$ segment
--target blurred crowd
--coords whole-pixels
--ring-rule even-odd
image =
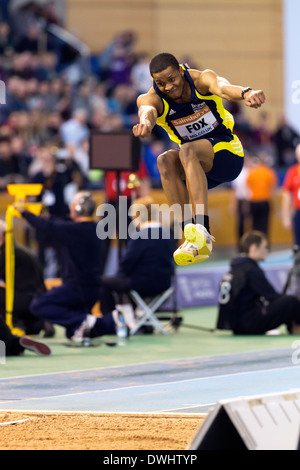
[[[44,182],[45,190],[55,188],[57,204],[52,206],[55,215],[64,215],[68,203],[79,189],[103,189],[103,172],[89,169],[89,136],[91,130],[96,129],[108,131],[132,128],[137,121],[136,97],[152,86],[148,67],[150,58],[147,53],[136,53],[137,38],[132,31],[121,32],[102,50],[92,56],[84,43],[66,30],[62,13],[58,11],[59,2],[49,1],[24,1],[2,0],[0,12],[0,78],[5,84],[6,103],[0,106],[0,191],[4,191],[8,182]],[[275,131],[271,129],[270,116],[263,111],[256,126],[250,126],[239,103],[226,103],[227,108],[235,118],[235,132],[240,138],[247,153],[254,155],[261,153],[268,156],[265,160],[270,167],[283,172],[295,161],[294,150],[300,138],[283,116],[278,117],[278,125]],[[156,126],[151,140],[143,143],[143,160],[147,169],[152,187],[160,187],[160,180],[156,162],[157,156],[171,146],[166,134]],[[181,61],[193,67],[201,68],[200,64],[194,64],[191,58],[182,56]],[[49,207],[51,206],[51,194],[47,195]]]

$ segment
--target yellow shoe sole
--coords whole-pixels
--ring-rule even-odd
[[[203,259],[197,259],[192,255],[185,253],[175,253],[174,256],[175,263],[180,266],[186,265],[199,263],[206,260],[209,256],[204,256]]]
[[[190,243],[194,244],[197,248],[200,255],[208,255],[208,257],[211,253],[211,250],[207,247],[205,238],[203,234],[196,229],[193,225],[189,224],[185,226],[184,231],[184,236],[186,240]]]

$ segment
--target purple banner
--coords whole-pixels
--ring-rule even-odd
[[[180,308],[199,307],[208,306],[215,306],[218,304],[219,284],[223,276],[227,271],[229,269],[223,268],[225,269],[211,269],[213,270],[206,269],[201,272],[191,271],[177,270],[176,281],[176,294],[177,306]],[[271,268],[263,269],[268,279],[278,292],[282,292],[287,279],[289,268],[287,267],[269,267]],[[173,302],[172,298],[164,304],[164,308],[168,309],[172,309]]]

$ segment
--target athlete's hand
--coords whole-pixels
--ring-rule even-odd
[[[244,94],[244,100],[246,105],[253,108],[259,108],[265,101],[265,96],[262,90],[250,90]]]
[[[145,138],[149,138],[151,135],[152,131],[152,127],[146,124],[139,124],[141,123],[137,124],[133,127],[133,134],[137,137]]]

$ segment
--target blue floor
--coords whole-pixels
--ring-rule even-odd
[[[167,361],[118,367],[105,368],[0,379],[0,411],[55,411],[141,413],[180,413],[201,414],[206,413],[220,400],[252,395],[291,391],[300,388],[300,370],[297,364],[293,365],[293,359],[297,358],[297,351],[293,349],[280,349],[274,350]]]

